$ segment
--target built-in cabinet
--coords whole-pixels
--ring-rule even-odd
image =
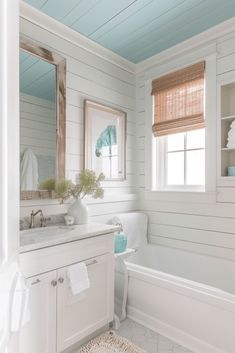
[[[41,260],[44,265],[41,270],[45,270],[45,262],[50,258],[48,265],[48,272],[30,276],[27,280],[30,287],[30,305],[31,319],[23,328],[20,335],[20,353],[54,353],[61,352],[67,349],[109,323],[113,319],[114,283],[114,266],[113,243],[112,233],[110,234],[57,246],[27,253],[21,255],[21,261],[22,267],[27,275],[39,270],[33,266],[37,263],[37,259]],[[69,280],[67,276],[67,270],[70,265],[81,261],[86,263],[90,282],[90,288],[77,295],[73,295],[69,284]],[[67,262],[67,266],[59,266],[64,264],[64,258]],[[75,251],[79,246],[79,251]],[[61,259],[58,257],[60,252]],[[77,261],[73,260],[77,257]],[[94,256],[91,257],[92,252]]]
[[[230,176],[228,168],[234,166],[235,168],[235,136],[232,135],[230,139],[234,140],[234,146],[228,146],[228,136],[231,129],[231,125],[234,120],[235,123],[235,84],[234,80],[226,81],[219,82],[218,87],[218,144],[218,164],[217,168],[218,172],[218,180],[217,184],[220,186],[235,186],[235,175]]]

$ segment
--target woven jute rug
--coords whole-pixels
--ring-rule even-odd
[[[143,350],[135,345],[125,338],[122,337],[118,335],[113,331],[109,331],[93,339],[87,344],[80,349],[77,353],[145,353],[147,352]]]

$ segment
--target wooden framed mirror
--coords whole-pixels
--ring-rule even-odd
[[[66,121],[66,60],[60,55],[47,49],[25,37],[21,37],[20,40],[20,175],[21,179],[20,182],[21,190],[20,194],[21,200],[53,198],[53,193],[47,190],[43,189],[42,184],[49,179],[63,179],[65,175]]]

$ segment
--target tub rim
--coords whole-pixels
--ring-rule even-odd
[[[210,305],[218,307],[224,310],[235,313],[235,294],[230,293],[218,288],[184,278],[161,271],[157,270],[141,265],[136,264],[128,261],[125,261],[128,270],[129,276],[145,282],[151,283],[158,286],[188,297],[204,302]]]

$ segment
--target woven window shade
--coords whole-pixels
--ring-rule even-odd
[[[161,136],[203,128],[205,126],[204,113],[204,83],[205,61],[201,62],[156,79],[152,83],[152,94],[154,98],[154,122],[152,128],[154,136]]]

